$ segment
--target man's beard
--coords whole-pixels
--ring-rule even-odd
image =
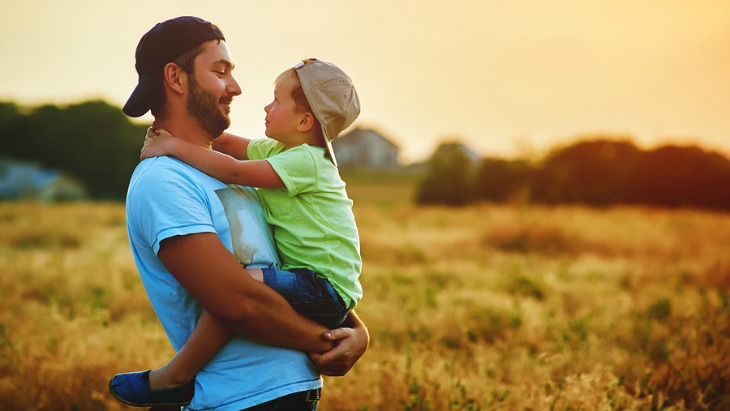
[[[220,101],[216,96],[202,88],[197,82],[193,76],[189,76],[189,96],[187,100],[187,109],[189,114],[198,124],[212,139],[218,137],[226,129],[230,126],[230,118],[221,112],[218,105]]]

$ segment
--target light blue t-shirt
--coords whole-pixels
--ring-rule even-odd
[[[250,188],[225,184],[170,156],[142,160],[133,173],[128,190],[126,205],[128,233],[133,254],[143,284],[154,309],[173,347],[178,351],[192,332],[203,308],[166,269],[157,256],[161,241],[174,236],[201,233],[216,233],[227,248],[247,267],[264,267],[279,264],[270,230],[264,219],[262,207],[256,191]],[[292,393],[322,387],[322,379],[305,353],[256,343],[237,335],[218,352],[196,376],[195,396],[187,409],[224,411],[244,409]]]

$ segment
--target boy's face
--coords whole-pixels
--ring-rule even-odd
[[[293,143],[296,143],[295,139],[298,134],[297,126],[305,113],[296,113],[296,105],[292,95],[293,88],[299,85],[297,80],[292,76],[282,76],[276,83],[274,89],[274,100],[264,108],[266,113],[265,122],[265,133],[267,137],[277,140],[288,146]]]

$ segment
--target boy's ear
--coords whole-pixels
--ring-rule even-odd
[[[314,115],[310,112],[305,112],[301,117],[299,122],[297,126],[298,131],[304,133],[309,132],[316,123]]]
[[[172,91],[179,94],[184,94],[183,84],[187,81],[186,74],[177,64],[173,63],[168,63],[163,69],[163,83]]]

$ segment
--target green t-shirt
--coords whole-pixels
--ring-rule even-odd
[[[249,143],[247,153],[249,160],[266,159],[284,183],[286,188],[267,189],[263,188],[258,189],[264,205],[266,221],[273,227],[275,243],[282,262],[282,269],[306,268],[326,277],[350,309],[362,298],[363,292],[358,279],[362,264],[359,248],[359,237],[352,209],[352,201],[347,196],[345,185],[332,161],[326,157],[324,148],[305,144],[286,150],[284,145],[274,139],[256,139]]]

